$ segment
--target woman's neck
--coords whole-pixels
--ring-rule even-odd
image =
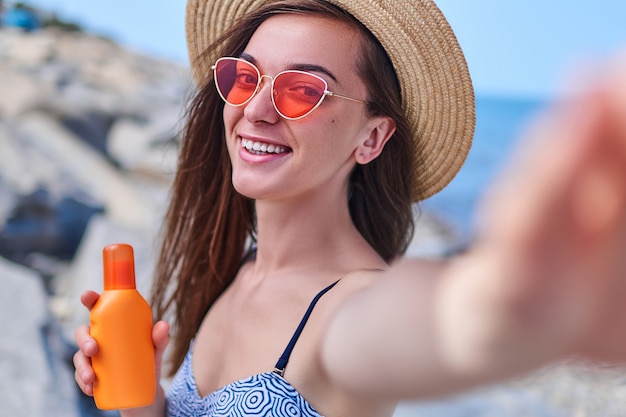
[[[358,264],[378,263],[382,262],[376,253],[357,230],[351,219],[346,199],[330,199],[310,198],[293,202],[257,201],[256,205],[258,238],[257,266],[267,270],[315,268],[344,268],[348,270],[358,268]]]

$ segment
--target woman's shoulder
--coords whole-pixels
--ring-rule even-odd
[[[370,401],[353,395],[337,386],[335,382],[330,379],[320,360],[321,354],[322,341],[331,322],[336,312],[344,307],[354,295],[373,286],[384,274],[386,268],[383,264],[381,268],[355,270],[343,275],[332,289],[323,295],[314,310],[310,320],[306,327],[299,345],[299,350],[293,359],[290,377],[294,379],[294,385],[298,386],[308,400],[315,405],[324,404],[320,410],[330,414],[329,410],[349,410],[348,415],[390,415],[394,405],[384,401],[374,400]]]
[[[388,268],[386,265],[381,265],[377,268],[360,269],[349,272],[343,276],[341,278],[337,283],[336,288],[337,292],[341,292],[347,294],[367,288],[379,280],[384,278],[385,272]]]
[[[330,319],[336,310],[353,296],[362,291],[366,290],[374,285],[386,276],[387,265],[381,264],[374,268],[368,268],[358,269],[342,274],[330,291],[327,292],[320,300],[319,304],[316,308],[318,318],[321,322],[325,322]]]
[[[396,278],[403,273],[406,265],[410,263],[410,268],[414,268],[419,263],[422,270],[439,269],[449,261],[445,259],[417,258],[400,258],[390,264],[382,263],[374,263],[365,267],[353,270],[344,275],[337,284],[337,289],[343,292],[349,293],[358,291],[369,287],[381,280],[392,279]]]

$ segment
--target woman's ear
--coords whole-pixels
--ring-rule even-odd
[[[384,116],[381,116],[370,119],[364,128],[364,139],[358,145],[355,151],[355,159],[357,163],[363,165],[370,162],[380,155],[385,145],[395,131],[396,127],[395,122],[390,117]]]

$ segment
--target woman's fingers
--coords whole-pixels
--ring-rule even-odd
[[[98,345],[95,339],[90,335],[88,326],[83,325],[78,327],[75,331],[75,340],[80,350],[85,356],[90,357],[94,356],[98,351]]]
[[[73,357],[73,361],[75,369],[75,380],[77,384],[84,394],[91,396],[93,395],[93,384],[95,380],[95,375],[91,366],[91,362],[90,358],[86,357],[81,351],[77,351]]]
[[[78,349],[73,358],[75,370],[75,380],[80,389],[87,395],[93,395],[93,384],[95,380],[95,375],[91,363],[91,357],[95,355],[98,351],[98,345],[95,339],[90,334],[89,326],[84,325],[76,328],[74,336]],[[86,291],[81,296],[81,303],[90,310],[95,304],[99,297],[98,293],[91,291]]]
[[[91,357],[97,353],[98,349],[97,343],[89,334],[89,328],[86,326],[79,326],[75,332],[75,340],[79,348],[73,357],[73,361],[75,369],[75,379],[79,387],[87,395],[93,395],[93,384],[95,380],[95,375],[91,363]]]
[[[95,374],[92,367],[91,359],[98,351],[98,343],[89,335],[89,326],[79,326],[75,332],[75,340],[79,348],[73,358],[75,370],[75,380],[82,391],[89,396],[93,395],[93,384],[95,380]],[[164,321],[159,321],[153,326],[152,333],[152,337],[155,349],[155,366],[157,381],[160,380],[162,360],[165,351],[169,342],[169,335],[170,327],[168,323]]]
[[[170,327],[168,323],[164,321],[159,321],[153,326],[152,333],[153,342],[155,347],[155,366],[156,370],[157,382],[160,378],[162,365],[162,361],[165,350],[169,342],[169,335]]]
[[[99,297],[99,294],[93,291],[84,291],[86,292],[82,293],[80,299],[82,304],[89,310],[91,310],[97,301]]]

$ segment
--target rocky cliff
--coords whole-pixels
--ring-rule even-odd
[[[129,242],[136,250],[139,289],[145,294],[148,290],[156,249],[156,237],[176,162],[177,140],[184,101],[192,86],[188,68],[125,50],[111,42],[91,35],[45,30],[29,33],[5,28],[0,30],[0,288],[0,388],[0,415],[23,416],[78,416],[95,412],[88,399],[82,398],[74,386],[70,360],[73,353],[72,328],[87,321],[87,314],[78,302],[78,296],[85,289],[101,289],[101,248],[108,243]]]

